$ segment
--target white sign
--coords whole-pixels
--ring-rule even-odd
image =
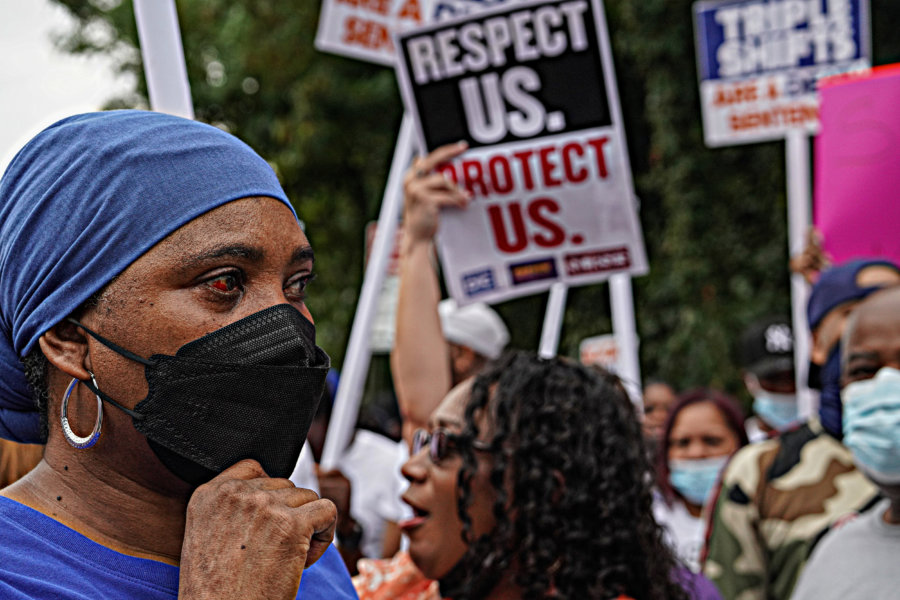
[[[393,246],[390,252],[389,258],[382,288],[377,300],[377,305],[371,328],[369,343],[372,352],[389,353],[393,347],[396,318],[396,312],[399,290],[399,250],[403,235],[402,228],[398,227],[395,234]],[[365,262],[368,263],[377,228],[377,222],[373,221],[367,224],[365,231]]]
[[[406,32],[397,36],[399,82],[408,112],[414,117],[423,147],[430,149],[463,139],[471,147],[464,155],[441,168],[444,174],[472,193],[474,199],[465,211],[447,210],[442,214],[438,245],[449,292],[460,303],[476,301],[494,302],[547,290],[555,281],[574,286],[601,281],[616,273],[645,273],[647,265],[636,209],[601,0],[547,0],[509,4],[493,10]]]
[[[615,334],[606,334],[585,338],[580,342],[579,349],[579,358],[581,363],[588,366],[595,365],[600,366],[613,373],[622,375],[623,373],[621,362],[622,358],[622,354]]]
[[[431,3],[436,0],[323,0],[315,43],[317,49],[366,61],[390,66],[394,64],[396,54],[392,37],[393,33],[423,24],[427,15],[431,14]]]
[[[869,25],[867,0],[719,0],[695,2],[694,7],[703,125],[706,144],[711,147],[780,139],[790,130],[797,129],[809,134],[815,134],[819,127],[816,82],[820,77],[869,67]]]
[[[319,50],[329,52],[383,65],[394,65],[396,54],[393,42],[394,34],[429,22],[438,22],[489,9],[514,0],[323,0],[315,44]]]

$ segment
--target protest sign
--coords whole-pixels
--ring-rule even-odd
[[[383,65],[393,65],[396,57],[392,34],[426,23],[445,20],[489,9],[513,0],[323,0],[315,43],[319,50],[329,52]]]
[[[376,309],[371,326],[369,344],[372,352],[389,353],[393,347],[396,318],[396,309],[399,291],[399,258],[400,246],[403,235],[402,228],[397,227],[387,266],[381,291],[378,297]],[[377,231],[377,221],[372,221],[367,224],[365,231],[365,264],[368,264]]]
[[[900,64],[873,69],[869,76],[836,78],[824,81],[821,87],[821,133],[816,137],[814,203],[815,223],[823,234],[825,248],[836,263],[859,257],[886,257],[900,263],[900,239],[897,234],[897,225],[900,221],[900,204],[895,200],[900,186],[900,145],[900,111]]]
[[[645,273],[647,266],[637,214],[601,0],[546,1],[509,3],[497,9],[398,34],[398,77],[408,112],[414,117],[423,146],[429,150],[450,142],[466,140],[471,148],[461,157],[442,167],[443,174],[471,192],[474,199],[466,210],[447,210],[442,214],[438,243],[449,293],[460,303],[476,301],[494,302],[547,290],[555,281],[574,286],[601,281],[616,273]]]
[[[619,357],[619,351],[615,335],[611,334],[606,334],[585,338],[581,341],[579,347],[579,359],[582,364],[589,366],[595,365],[603,367],[613,372],[617,371],[616,367]]]
[[[316,49],[383,65],[392,65],[396,56],[391,33],[420,25],[425,21],[425,16],[430,14],[432,0],[323,0],[315,43]]]
[[[704,135],[707,145],[712,147],[779,139],[789,130],[799,129],[809,134],[816,132],[819,124],[816,82],[821,77],[869,67],[870,52],[868,0],[718,0],[695,2],[694,11]]]

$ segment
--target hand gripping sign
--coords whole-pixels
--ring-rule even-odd
[[[471,150],[442,168],[443,174],[474,194],[467,210],[447,210],[442,216],[438,245],[450,294],[461,303],[476,301],[494,302],[547,290],[555,281],[574,286],[601,281],[616,273],[645,273],[647,265],[636,209],[601,0],[561,0],[507,3],[497,9],[397,34],[398,78],[408,111],[414,116],[423,146],[429,150],[450,142],[467,140]]]

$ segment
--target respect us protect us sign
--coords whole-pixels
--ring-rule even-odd
[[[466,210],[447,210],[442,214],[438,240],[448,290],[460,302],[494,302],[547,290],[556,281],[575,286],[605,280],[613,273],[645,273],[647,265],[636,209],[602,3],[598,0],[544,1],[505,3],[503,7],[397,34],[398,78],[406,106],[415,119],[422,146],[430,150],[447,143],[467,140],[470,150],[442,169],[446,176],[471,192],[474,200]]]

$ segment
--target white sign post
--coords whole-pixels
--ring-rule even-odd
[[[174,0],[134,0],[134,9],[151,108],[156,111],[192,119],[194,115],[176,9]]]
[[[403,204],[403,173],[410,163],[415,150],[413,124],[410,118],[404,114],[379,216],[371,254],[366,267],[362,288],[353,323],[333,412],[326,437],[320,466],[325,470],[336,468],[340,458],[350,440],[357,417],[362,390],[371,358],[369,337],[392,249]]]
[[[604,281],[616,273],[645,273],[647,266],[636,208],[601,1],[597,0],[546,1],[509,3],[497,9],[398,34],[398,77],[407,109],[414,116],[423,147],[430,149],[463,139],[470,145],[467,153],[440,168],[444,174],[472,193],[473,200],[465,211],[444,211],[438,241],[448,290],[460,304],[476,301],[495,302],[545,291],[553,284],[580,285]]]
[[[560,334],[565,308],[566,299],[568,290],[565,284],[558,282],[551,285],[543,325],[538,354],[543,358],[551,358],[557,355]]]
[[[802,251],[806,231],[810,224],[810,167],[808,136],[817,132],[819,127],[817,81],[824,76],[868,68],[870,64],[869,13],[868,0],[826,0],[811,2],[795,0],[705,0],[694,3],[694,11],[704,135],[707,146],[714,147],[781,139],[786,139],[786,150],[789,250],[793,254]],[[803,277],[794,273],[791,277],[792,318],[795,343],[795,373],[800,415],[806,417],[815,411],[814,396],[806,385],[810,341],[805,311],[809,291]]]

